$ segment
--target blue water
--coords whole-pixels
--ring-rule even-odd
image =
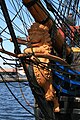
[[[21,106],[15,99],[9,91],[5,84],[4,83],[0,83],[0,120],[35,120],[33,115],[32,115],[28,112],[22,107]],[[34,98],[30,89],[28,85],[25,86],[22,82],[21,84],[21,87],[25,97],[28,102],[30,103],[31,107],[27,104],[26,103],[23,97],[22,96],[20,89],[20,87],[18,83],[8,83],[9,88],[11,89],[14,94],[18,99],[21,103],[22,104],[24,105],[26,109],[27,109],[34,114],[34,110],[33,110],[32,106],[34,106]]]

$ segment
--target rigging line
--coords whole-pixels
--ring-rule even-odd
[[[55,5],[54,4],[50,4],[53,5],[55,7],[50,6],[52,7],[51,10],[51,11],[54,11],[54,13],[52,12],[55,16],[56,18],[57,16],[58,24],[59,22],[62,27],[62,24],[60,22],[60,18],[61,20],[66,26],[67,27],[70,29],[73,34],[74,34],[74,33],[69,26],[66,21],[64,21],[62,17],[61,17],[57,11],[57,9]],[[79,47],[80,47],[80,45],[79,45],[74,41],[73,41],[75,44],[76,45]],[[68,36],[71,41],[73,40]],[[62,16],[66,17],[64,15]],[[49,4],[51,3],[47,3]],[[59,16],[59,20],[58,18]],[[56,9],[55,10],[55,8],[56,8]],[[53,9],[54,10],[52,10],[52,9]],[[65,19],[66,19],[67,18],[65,18]],[[64,32],[64,31],[63,30],[63,32]]]
[[[37,64],[37,67],[42,76],[44,77],[47,82],[48,78],[41,72],[41,70]],[[48,70],[49,73],[50,69],[49,71],[50,67]],[[42,67],[41,67],[42,69],[44,68]]]
[[[71,3],[72,3],[72,0],[70,0],[69,5],[69,7],[67,11],[67,15],[69,15]]]
[[[59,3],[54,0],[51,1],[53,2],[57,5],[59,5],[62,6],[60,5],[61,1],[59,1]],[[44,0],[44,1],[45,1],[46,0]]]
[[[12,0],[9,0],[9,2],[14,10],[15,10],[15,8],[13,4],[11,3],[13,3]]]
[[[33,17],[32,18],[28,10],[24,10],[23,8],[23,10],[27,16],[27,18],[29,22],[30,25],[27,24],[27,28],[29,28],[34,21],[35,21]],[[27,9],[26,7],[25,9]]]
[[[40,6],[39,7],[43,10],[45,14],[49,16],[52,21],[54,21],[53,17],[51,16],[49,12],[42,7],[39,2],[35,3]],[[46,0],[44,0],[44,1],[45,1]]]
[[[20,19],[23,24],[23,27],[24,25],[26,29],[26,24],[22,19],[22,18],[18,13],[18,15]],[[17,9],[14,2],[13,2],[14,8],[17,13]],[[23,5],[22,4],[22,6],[23,6]],[[12,1],[13,1],[13,0],[12,0]]]
[[[34,62],[33,60],[32,62],[31,60],[32,64],[37,65],[43,68],[47,68],[46,69],[49,67],[45,66],[45,63],[43,62],[39,62],[41,61],[37,58],[39,61]],[[59,68],[59,66],[68,67],[68,69],[70,69],[72,71],[77,72],[75,71],[70,67],[75,66],[73,65],[60,65],[62,64],[58,65]],[[75,75],[79,75],[78,72],[77,74],[73,74]],[[55,66],[54,63],[53,65]],[[30,61],[30,60],[29,59],[29,61]],[[53,61],[54,61],[54,60],[53,59]],[[29,64],[29,63],[28,62],[28,64]],[[56,66],[57,66],[57,65],[56,64]]]
[[[13,57],[9,55],[9,56],[11,59],[4,57],[1,55],[0,56],[3,60],[7,59],[6,60],[14,61],[18,60],[16,61],[20,61],[17,59],[13,59]],[[4,62],[8,63],[6,61]]]
[[[33,61],[30,59],[28,59],[29,62],[26,63],[31,66],[32,67],[33,67],[34,61]],[[31,84],[37,88],[39,89],[39,86],[38,86],[33,83],[29,83]],[[26,60],[26,61],[27,61],[28,60]]]
[[[62,4],[62,8],[60,12],[62,16],[64,8],[63,3],[60,4]]]
[[[73,38],[71,34],[66,35],[68,34],[64,32],[65,31],[61,28],[60,27],[58,24],[60,24],[62,27],[62,22],[61,24],[58,18],[54,12],[54,14],[55,16],[58,22],[57,24],[56,22],[57,26],[61,29],[62,32],[63,30],[63,32],[66,36],[67,37],[77,46],[80,47],[80,45],[77,45],[79,44],[75,42],[77,41],[73,41],[72,38]],[[69,29],[72,31],[70,28]],[[66,25],[65,26],[66,28]],[[77,37],[77,36],[76,35],[76,37]]]
[[[32,18],[31,18],[28,10],[25,10],[23,9],[25,8],[21,9],[24,11],[26,15],[27,15],[27,20],[29,17],[32,22]],[[31,25],[28,25],[25,21],[26,26],[31,27],[29,26]],[[32,23],[33,22],[29,23],[32,24]],[[26,7],[26,9],[27,9],[27,8]],[[28,14],[27,12],[28,11]],[[28,27],[26,27],[26,28],[27,28]]]
[[[74,71],[71,67],[75,65],[60,65],[62,64],[58,65],[59,66],[68,67],[68,69],[71,69],[69,70]],[[44,62],[41,62],[39,63],[39,60],[36,65],[40,65],[40,64],[41,63],[41,65],[43,65],[43,66],[40,66],[41,67],[45,67],[45,64],[44,66],[43,63]],[[38,58],[37,57],[37,59],[38,59]],[[54,61],[54,60],[53,59],[53,61]],[[35,63],[34,62],[34,64],[35,64]],[[54,64],[53,63],[53,65],[54,65]],[[76,66],[77,66],[77,65],[76,64]],[[77,72],[77,74],[78,74],[78,73]],[[75,73],[75,75],[76,75],[76,74]]]
[[[75,9],[75,17],[74,17],[76,21],[76,16],[78,8],[79,0],[75,0],[75,7],[74,5]]]
[[[67,6],[68,2],[66,2],[65,8],[63,12],[63,15],[66,16]],[[64,18],[64,17],[63,16],[63,18]]]
[[[75,75],[76,75],[80,76],[80,74],[79,74],[71,68],[72,66],[72,65],[66,66],[68,65],[64,65],[64,66],[60,64],[57,65],[56,63],[54,64],[50,63],[52,64],[49,63],[47,67],[46,65],[48,64],[43,62],[41,62],[37,57],[38,61],[36,61],[36,64],[34,61],[31,61],[35,63],[32,64],[37,65],[37,68],[39,65],[40,68],[38,69],[43,68],[41,69],[45,68],[47,70],[51,69],[51,66],[53,69],[54,70],[55,70],[54,66],[55,66],[58,68],[60,68],[60,70],[55,69],[57,70],[56,71],[67,74]],[[74,74],[69,72],[68,70],[67,72],[62,70],[65,70],[63,69],[59,66],[67,67],[67,69],[72,71],[73,73],[74,71]],[[54,61],[54,60],[53,59],[53,61]],[[73,65],[73,66],[74,66],[75,65]],[[77,74],[75,74],[75,73],[76,73]],[[53,66],[52,66],[52,65],[53,65]]]
[[[66,6],[66,4],[62,2],[64,1],[60,0],[57,0],[60,2],[58,3],[53,0],[49,0],[49,1],[58,5],[60,5],[60,7],[63,6],[61,7]],[[60,9],[59,6],[58,9]],[[46,0],[44,0],[44,1],[45,1]]]
[[[73,62],[74,65],[74,61],[75,63],[80,56],[80,52],[75,58]],[[79,63],[79,65],[80,65],[80,64]]]
[[[26,88],[29,87],[29,82],[27,81],[25,82],[21,82],[22,86],[23,84],[25,88],[26,86]]]
[[[62,0],[59,2],[58,12],[61,14],[59,15],[62,15],[63,9],[63,5]],[[62,5],[62,10],[61,8]],[[56,21],[56,16],[55,19]],[[54,3],[53,2],[53,4],[54,4]],[[61,9],[61,10],[60,11],[60,9]]]
[[[11,34],[5,30],[3,31],[9,35]],[[0,26],[0,27],[2,30],[4,29]],[[1,34],[1,33],[0,32],[0,34]]]
[[[16,22],[16,25],[13,21],[13,25],[15,26],[15,30],[26,36],[28,35],[24,33],[20,27],[19,28]]]
[[[11,87],[16,88],[21,88],[19,87],[14,85],[9,82],[6,84],[9,84]],[[21,87],[23,88],[27,87],[25,86]],[[16,79],[15,77],[14,81]],[[6,82],[8,81],[6,80],[5,80]],[[20,83],[19,81],[18,83]]]
[[[19,26],[18,28],[17,22],[16,25],[13,21],[13,25],[15,26],[16,31],[17,31],[26,36],[27,34],[23,31],[22,30]]]
[[[63,74],[63,75],[55,71],[54,70],[54,74],[58,76],[56,77],[59,77],[61,80],[71,84],[72,85],[80,86],[80,81],[77,81],[75,77],[74,79],[74,80],[69,78]],[[78,76],[74,76],[76,77]]]
[[[23,12],[24,11],[20,11],[20,13],[23,18],[24,24],[25,22],[26,24],[25,20],[25,18]],[[18,7],[21,6],[19,1],[16,0],[17,5]],[[25,34],[26,34],[26,27],[25,29],[24,25],[23,23],[23,26]]]
[[[62,3],[61,7],[62,5],[62,7],[65,6],[69,9],[69,7],[67,3],[67,7],[65,3]],[[75,12],[74,8],[73,10],[73,5],[71,5],[70,8],[72,10]],[[50,2],[53,4],[53,2],[51,0]],[[77,16],[79,16],[78,14]],[[68,0],[68,2],[69,2],[69,1]],[[78,11],[77,10],[77,12],[78,12]]]
[[[12,23],[22,8],[24,6],[22,5],[20,9],[19,8],[19,12],[18,10],[16,14],[14,17],[11,21]],[[2,34],[5,30],[6,28],[7,30],[7,25],[2,32],[0,34]]]
[[[71,68],[65,68],[61,69],[63,68],[59,67],[63,65],[51,64],[53,63],[50,64],[49,62],[49,66],[45,66],[46,65],[41,64],[43,66],[40,66],[40,64],[38,66],[42,68],[42,70],[44,66],[45,68],[47,70],[52,69],[57,71],[58,72],[68,75],[75,75],[80,76],[80,74],[76,73],[76,71],[75,71]],[[70,70],[75,73],[70,73],[69,71],[65,72],[67,71],[63,71],[66,69]],[[64,66],[62,67],[66,67],[68,66]],[[55,66],[56,68],[57,69],[54,68]],[[40,69],[40,68],[39,67],[39,69]]]
[[[20,83],[19,84],[18,82],[19,86],[22,96],[23,97],[25,101],[28,106],[34,109],[35,107],[31,105],[30,105],[29,101],[27,101],[24,94]]]
[[[47,63],[44,62],[41,62],[41,61],[40,62],[37,62],[38,65],[42,64],[41,65],[44,65],[42,66],[43,67],[45,68]],[[62,65],[62,66],[67,67],[69,68],[75,66],[75,64],[74,65]],[[53,66],[57,66],[55,63],[51,63]],[[59,65],[58,66],[61,66],[61,64]],[[38,58],[37,58],[38,59]],[[53,61],[54,61],[54,60]],[[34,64],[35,64],[35,63]],[[50,64],[50,63],[49,63]],[[76,66],[77,66],[77,65]]]
[[[26,87],[26,88],[29,87],[29,82],[27,81],[25,82],[23,81],[23,82],[21,82],[22,85],[24,85],[23,87]],[[20,82],[19,83],[20,83]]]
[[[10,39],[4,36],[5,35],[0,34],[0,36],[1,36],[7,40],[8,40]]]
[[[54,66],[55,68],[56,66],[56,71],[60,72],[65,74],[76,75],[80,76],[80,73],[77,73],[74,69],[70,68],[73,66],[70,67],[69,65],[68,67],[66,66],[60,65],[62,64],[55,63],[55,66],[52,62],[50,65],[50,62],[48,68],[55,70]],[[66,72],[65,69],[69,70]],[[71,72],[70,73],[70,71],[71,71]]]
[[[69,7],[69,1],[65,1],[67,2],[62,4],[66,7],[65,8],[63,14],[64,15],[66,15],[68,9],[72,8],[72,6]]]
[[[4,22],[6,21],[4,20],[3,20],[0,16],[0,19]]]
[[[29,16],[31,15],[28,15],[26,11],[23,9],[25,8],[22,9],[28,17]],[[9,10],[11,14],[12,13],[14,16],[15,14],[14,13],[8,9],[8,12]],[[20,18],[18,17],[17,17],[18,19]],[[26,24],[28,25],[27,22]]]
[[[74,0],[73,7],[74,11],[73,12],[74,16],[74,20],[76,20],[76,6],[77,8],[76,4],[77,0]]]
[[[35,90],[34,88],[35,93],[40,96],[42,96],[44,95],[40,92],[35,91],[36,89],[40,89],[40,87],[34,83],[33,82],[29,83],[32,84],[30,85],[36,88]],[[33,67],[33,65],[32,64],[28,64],[31,65],[28,67]],[[31,71],[30,70],[30,72],[31,72]],[[36,82],[37,82],[37,81],[36,80]]]
[[[26,10],[27,19],[29,22],[29,26],[27,23],[27,28],[30,28],[31,24],[35,22],[34,18],[31,16],[28,10]],[[26,7],[26,9],[27,9],[27,8]],[[32,20],[32,18],[33,18],[33,19]]]
[[[41,71],[40,70],[39,68],[39,70],[42,75],[44,77]],[[55,69],[51,69],[54,70],[55,70]],[[63,71],[62,73],[64,73]],[[56,70],[56,71],[57,71],[58,70]],[[59,72],[60,72],[60,71],[59,70]],[[69,73],[69,75],[70,75],[70,74]],[[61,74],[61,76],[62,76],[62,75]],[[64,77],[65,77],[65,76],[64,75]],[[68,81],[67,80],[67,82],[68,82]],[[71,82],[72,82],[72,81],[71,80]],[[60,83],[60,85],[61,85],[61,84]]]
[[[55,18],[57,19],[58,23],[55,24],[57,24],[57,28],[58,27],[62,30],[61,31],[63,31],[63,32],[68,38],[72,41],[71,35],[70,37],[69,35],[67,36],[67,35],[63,30],[62,28],[61,29],[60,26],[62,27],[62,23],[61,24],[60,20],[56,14],[55,12],[54,14]],[[72,42],[77,43],[75,41]],[[60,25],[59,27],[59,23]],[[69,27],[69,26],[68,25],[68,27]]]
[[[62,0],[57,0],[60,2],[58,3],[53,0],[49,0],[49,1],[58,5],[59,5],[58,10],[59,8],[58,13],[59,11],[61,6],[64,7],[62,6],[66,6],[65,5]],[[45,1],[46,0],[44,0],[44,1]]]
[[[13,68],[14,68],[12,65],[8,64],[8,63],[5,59],[1,57],[5,63],[6,63]]]
[[[21,33],[25,34],[26,35],[22,30],[21,28],[20,30],[20,26],[19,28],[14,22],[12,23],[16,26],[16,30],[20,32]],[[9,10],[14,16],[15,14]],[[5,19],[4,21],[1,17],[0,19],[5,22]],[[13,21],[13,20],[12,19],[12,21]],[[18,29],[17,30],[17,28],[18,28]]]
[[[40,89],[39,86],[38,86],[34,83],[31,82],[30,84],[35,87],[35,88]],[[43,96],[42,93],[38,93],[38,95]],[[32,63],[28,65],[30,65],[30,67],[33,67]]]
[[[8,60],[13,61],[17,60],[18,62],[18,59],[12,59],[14,58],[10,59],[6,57],[2,57],[4,56],[0,55],[1,58]]]
[[[55,6],[54,3],[53,6]],[[65,17],[64,15],[63,17]],[[52,2],[52,1],[51,0],[51,2]],[[37,2],[37,4],[38,4],[38,3]],[[43,9],[43,8],[42,7],[42,9]],[[57,9],[57,8],[56,7],[56,9]],[[48,15],[49,17],[49,14]]]
[[[40,120],[43,120],[41,119],[37,116],[31,112],[29,112],[31,111],[27,109],[18,99],[14,94],[5,81],[3,76],[0,74],[0,75],[6,86],[12,95],[15,99],[22,107],[23,108],[29,113],[34,116]]]
[[[74,82],[72,81],[71,81],[72,83]],[[53,68],[52,70],[54,70]],[[56,71],[57,73],[57,70]],[[61,73],[61,75],[62,75],[62,74]],[[70,75],[70,74],[69,73],[69,75]],[[65,75],[65,77],[66,77],[66,76]]]
[[[36,64],[35,63],[33,64],[38,66],[37,67],[40,71],[40,68],[44,69],[44,68],[49,71],[51,68],[49,65],[58,66],[55,64],[53,64],[51,63],[52,64],[48,63],[42,62],[38,59],[40,58],[36,58],[35,61],[37,59]],[[47,66],[46,67],[46,65],[47,65]],[[41,73],[42,75],[42,72]],[[45,79],[46,79],[46,78],[45,77]]]
[[[58,13],[60,11],[61,3],[62,5],[62,0],[60,1],[59,2]]]
[[[5,70],[5,69],[0,66],[0,67],[2,70],[3,71],[9,75],[11,77],[15,79],[15,77]]]
[[[21,30],[20,27],[18,27],[18,26],[13,22],[15,25],[16,26],[19,28],[18,29],[20,29],[21,32],[22,31],[22,33],[25,34],[22,30],[22,29]],[[14,16],[15,14],[13,12],[8,9]],[[28,15],[25,10],[24,12]],[[23,8],[22,10],[24,10]],[[25,23],[26,23],[26,22],[25,21]],[[27,25],[28,25],[28,24],[27,23]]]
[[[30,18],[31,21],[32,21],[32,18],[31,18],[28,10],[24,10],[27,9],[24,5],[24,8],[22,9],[23,11],[26,14],[27,18]],[[28,27],[31,27],[25,22]],[[32,22],[30,23],[31,24]],[[24,8],[25,8],[25,9]]]

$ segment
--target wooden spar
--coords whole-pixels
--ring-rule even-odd
[[[35,55],[33,56],[40,58],[44,58],[52,60],[56,62],[58,62],[62,65],[64,66],[68,66],[69,67],[70,66],[66,61],[61,58],[54,55],[52,55],[48,53],[46,54],[47,53],[42,54],[44,53],[35,53]],[[18,54],[18,56],[19,58],[24,57],[26,57],[27,54],[23,53],[24,54]]]
[[[0,77],[0,83],[9,82],[28,82],[27,79],[28,78],[16,78],[16,75],[15,78],[5,78],[4,82]]]
[[[18,44],[26,45],[27,43],[27,41],[21,38],[18,38],[16,39]],[[12,42],[13,42],[11,38],[10,40]]]
[[[47,26],[49,29],[50,30],[54,22],[53,21],[49,16],[48,12],[46,10],[40,1],[41,0],[33,0],[36,2],[34,2],[30,0],[23,0],[23,3],[27,8],[30,12],[31,14],[34,18],[36,22],[41,23]],[[62,56],[62,50],[65,38],[65,36],[63,32],[59,29],[57,29],[57,32],[55,29],[55,41],[53,45],[53,47],[60,56]],[[66,53],[67,57],[71,52],[71,50],[67,45],[66,47]]]
[[[12,53],[7,51],[3,49],[0,49],[0,52],[4,53],[11,56],[18,58],[17,54]]]
[[[28,9],[34,18],[36,22],[40,23],[44,23],[43,24],[48,26],[48,28],[51,28],[53,22],[52,21],[47,14],[48,14],[48,13],[43,6],[40,1],[41,0],[34,0],[34,2],[32,1],[31,3],[31,0],[23,0],[23,3]],[[38,5],[37,3],[38,1]],[[32,4],[33,3],[35,4]],[[31,7],[31,5],[32,5],[32,6]],[[46,23],[46,21],[47,21],[47,22]]]

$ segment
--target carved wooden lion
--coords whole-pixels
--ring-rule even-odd
[[[50,36],[48,27],[38,23],[34,23],[28,31],[29,32],[28,43],[28,48],[24,49],[24,53],[30,53],[34,52],[35,53],[41,53],[45,54],[43,53],[49,54],[51,52],[51,48],[52,44]],[[38,84],[42,87],[43,87],[43,88],[45,92],[45,97],[47,101],[53,101],[54,103],[54,110],[55,112],[59,112],[60,109],[59,108],[58,98],[56,96],[56,92],[52,85],[52,77],[50,68],[48,71],[46,68],[42,68],[36,65],[34,65],[34,70],[37,80]],[[49,63],[49,60],[45,58],[39,58],[37,59],[41,61],[39,62]],[[47,64],[46,65],[47,67]]]

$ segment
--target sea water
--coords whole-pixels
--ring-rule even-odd
[[[5,84],[6,83],[0,83],[0,120],[35,120],[34,115],[33,116],[34,112],[34,98],[32,94],[31,90],[28,84],[29,83],[20,83],[20,84],[16,82],[15,83],[13,82],[11,83],[7,83],[8,87],[11,89],[9,90],[7,87]],[[17,99],[16,101],[12,94],[10,93],[12,92],[13,93]],[[21,106],[22,105],[27,109],[28,110],[26,110]],[[21,104],[21,105],[18,103],[18,100]],[[31,113],[28,112],[30,111]],[[10,92],[10,91],[11,90],[12,91]]]

